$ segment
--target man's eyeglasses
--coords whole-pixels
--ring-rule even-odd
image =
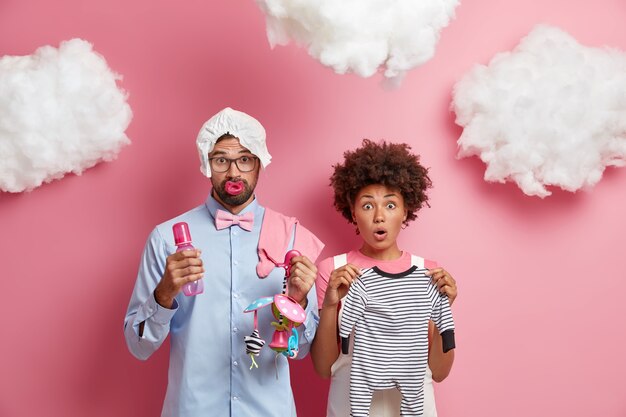
[[[213,157],[209,158],[211,168],[213,172],[220,173],[224,173],[230,169],[230,165],[234,162],[236,166],[240,172],[248,172],[252,171],[256,168],[256,164],[258,159],[256,156],[247,155],[234,159],[222,157]]]

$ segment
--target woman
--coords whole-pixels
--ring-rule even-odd
[[[362,242],[360,249],[326,259],[319,263],[316,284],[320,313],[320,321],[311,350],[312,359],[317,373],[324,378],[331,378],[327,412],[327,417],[350,417],[350,403],[349,399],[351,354],[341,354],[338,342],[338,322],[341,312],[341,299],[345,297],[352,282],[357,279],[363,269],[375,266],[388,273],[400,273],[410,268],[417,258],[398,247],[397,238],[401,230],[417,217],[416,213],[428,200],[426,190],[432,186],[427,169],[420,165],[418,156],[410,153],[410,148],[407,144],[375,143],[366,139],[358,150],[345,152],[343,164],[335,165],[331,181],[334,191],[334,206],[349,222],[356,225],[356,233],[361,236]],[[434,324],[429,322],[429,354],[424,386],[424,417],[433,417],[437,416],[432,381],[440,382],[448,376],[454,360],[454,349],[443,354],[442,343]],[[374,391],[370,417],[396,417],[400,415],[401,394],[397,389]],[[456,282],[444,268],[433,268],[427,273],[441,292],[447,294],[451,305],[457,294]]]

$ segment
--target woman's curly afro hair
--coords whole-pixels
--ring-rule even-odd
[[[428,175],[428,169],[419,164],[419,155],[410,153],[410,146],[404,143],[396,144],[383,141],[376,143],[368,139],[364,139],[361,147],[344,153],[344,163],[333,165],[334,171],[330,179],[334,192],[334,206],[350,223],[354,223],[352,215],[352,207],[359,191],[366,186],[374,184],[381,184],[392,189],[399,190],[403,198],[407,215],[406,224],[417,218],[416,213],[424,204],[428,205],[428,197],[425,191],[433,185]]]

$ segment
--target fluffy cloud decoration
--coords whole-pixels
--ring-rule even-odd
[[[341,0],[256,0],[266,15],[267,34],[270,45],[286,45],[292,40],[301,45],[308,47],[309,54],[325,65],[331,67],[338,73],[353,72],[363,77],[369,77],[383,67],[385,77],[399,81],[407,71],[430,60],[434,54],[440,30],[448,25],[458,4],[457,0]]]
[[[478,156],[487,165],[484,180],[495,182],[513,181],[528,195],[545,197],[551,194],[545,186],[557,186],[571,192],[595,185],[601,178],[606,166],[623,166],[626,161],[626,54],[614,49],[585,47],[559,28],[540,25],[532,30],[513,51],[497,54],[487,66],[477,65],[457,83],[454,89],[452,106],[456,114],[456,123],[465,128],[459,140],[459,157]]]
[[[11,192],[30,190],[72,172],[78,174],[103,160],[110,161],[116,157],[121,147],[130,143],[124,132],[132,117],[132,111],[126,101],[126,94],[116,86],[116,80],[121,78],[109,69],[103,57],[92,50],[92,44],[80,39],[62,42],[58,49],[51,46],[39,47],[32,56],[5,56],[0,59],[0,189]]]

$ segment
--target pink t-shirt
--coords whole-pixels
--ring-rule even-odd
[[[347,262],[351,264],[355,265],[361,269],[365,269],[375,266],[386,272],[393,273],[398,273],[403,272],[411,267],[411,254],[403,250],[400,257],[394,260],[379,260],[363,255],[359,250],[354,250],[347,253]],[[320,262],[317,266],[318,272],[315,285],[316,285],[318,304],[319,308],[322,307],[326,290],[327,289],[331,273],[335,269],[334,264],[334,257],[329,257]]]

